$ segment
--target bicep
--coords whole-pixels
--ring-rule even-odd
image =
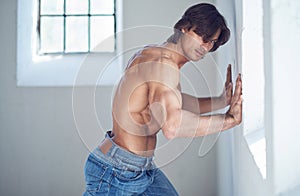
[[[162,85],[157,85],[157,86],[151,96],[149,102],[151,106],[153,103],[157,103],[161,105],[166,111],[167,112],[170,110],[177,110],[182,108],[182,97],[180,91],[177,90],[179,89],[167,87]]]
[[[161,126],[160,126],[165,136],[168,138],[170,134],[171,133],[180,126],[181,116],[182,101],[181,94],[178,90],[177,88],[170,88],[163,86],[161,86],[156,89],[151,101],[150,106],[150,110],[152,115]]]

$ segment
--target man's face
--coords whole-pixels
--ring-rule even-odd
[[[211,37],[209,41],[205,42],[203,41],[202,37],[197,34],[192,29],[188,31],[184,30],[183,29],[183,33],[184,33],[181,40],[182,50],[184,54],[189,60],[193,61],[197,61],[201,59],[211,50],[218,39],[220,35],[221,31],[220,29],[216,32],[214,36]]]

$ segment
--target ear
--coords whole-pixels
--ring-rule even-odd
[[[182,33],[186,33],[186,31],[183,27],[181,30]]]

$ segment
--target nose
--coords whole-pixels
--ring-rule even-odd
[[[203,42],[202,46],[206,51],[207,52],[208,52],[212,49],[213,45],[213,43],[209,41],[204,43]]]

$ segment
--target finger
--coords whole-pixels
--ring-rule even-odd
[[[238,99],[241,94],[242,90],[242,85],[241,81],[238,81],[235,89],[235,95],[237,98]]]
[[[226,96],[225,94],[226,98],[225,96],[226,100],[225,98],[226,104],[226,105],[230,105],[232,100],[233,92],[233,86],[231,82],[227,90],[226,91]]]
[[[232,84],[232,77],[231,64],[229,64],[227,68],[226,83],[225,84],[226,86],[230,84],[231,82]]]
[[[229,94],[231,97],[233,93],[233,84],[231,82],[228,87],[228,91],[226,91],[230,93]]]
[[[232,101],[232,104],[236,104],[234,103],[238,102],[240,95],[241,97],[242,87],[242,83],[240,77],[241,76],[239,76],[236,81],[236,85]]]
[[[237,78],[237,82],[238,81],[242,82],[242,77],[240,72]]]
[[[242,94],[242,77],[241,73],[240,73],[237,79],[240,83],[241,87],[241,93],[239,94]]]
[[[240,79],[241,85],[241,96],[243,93],[242,80],[243,79]]]
[[[243,101],[243,98],[241,94],[237,102],[237,104],[241,105]]]

